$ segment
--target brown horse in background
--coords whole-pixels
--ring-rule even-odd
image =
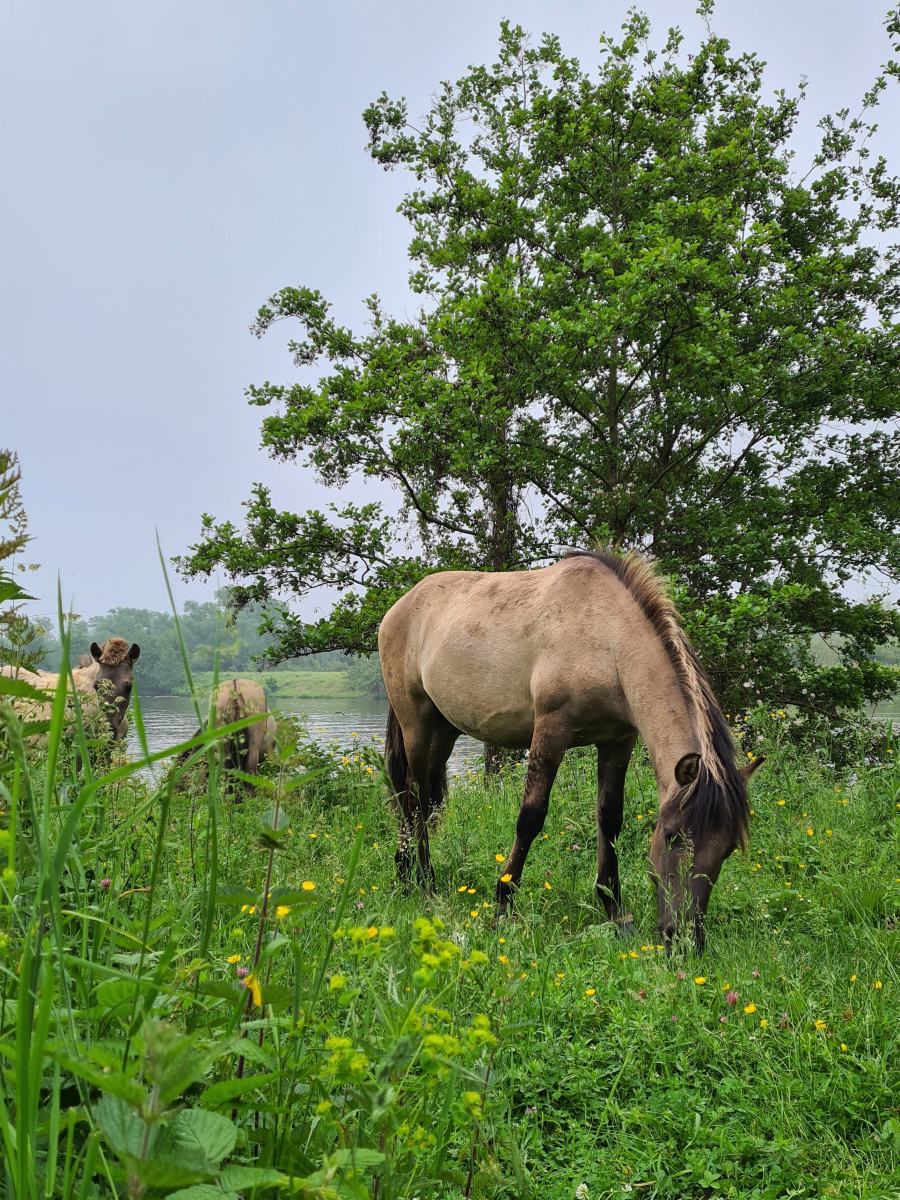
[[[237,770],[250,775],[256,775],[263,760],[274,746],[275,720],[267,708],[267,698],[263,686],[253,680],[234,678],[220,684],[214,696],[214,726],[218,727],[236,722],[250,716],[260,716],[259,720],[243,729],[224,738],[222,745],[222,758],[224,769]]]
[[[638,734],[649,752],[658,787],[660,811],[649,852],[658,895],[659,929],[669,948],[677,928],[689,920],[698,950],[703,948],[705,917],[711,890],[729,853],[747,842],[749,815],[746,781],[763,759],[739,770],[732,736],[673,606],[653,570],[636,556],[574,551],[554,565],[525,573],[444,572],[427,576],[388,611],[379,631],[379,653],[391,708],[386,739],[386,762],[401,813],[401,840],[396,859],[402,882],[412,878],[411,840],[415,839],[419,885],[428,894],[434,883],[428,843],[428,819],[444,796],[447,760],[460,733],[506,748],[531,750],[513,849],[501,869],[496,891],[499,917],[509,910],[531,845],[544,826],[552,786],[566,748],[594,744],[598,752],[598,826],[596,890],[610,918],[624,934],[633,931],[632,917],[623,909],[615,843],[622,827],[625,775]]]
[[[130,701],[133,684],[133,667],[140,654],[140,647],[117,636],[106,640],[101,648],[96,642],[91,644],[90,656],[82,655],[72,673],[75,689],[78,694],[84,715],[90,721],[102,710],[114,740],[122,740],[127,729],[126,711]],[[2,675],[23,680],[49,695],[45,704],[34,700],[15,700],[13,706],[30,720],[48,720],[52,707],[52,696],[58,684],[59,674],[41,671],[34,672],[13,666],[5,666],[0,671]]]

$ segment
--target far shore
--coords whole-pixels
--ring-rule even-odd
[[[379,699],[369,692],[349,684],[346,672],[322,672],[302,671],[264,672],[242,671],[241,675],[257,680],[264,687],[271,702],[276,703],[281,700],[366,699]],[[195,691],[202,696],[211,689],[213,680],[212,673],[203,672],[194,675]],[[155,698],[190,698],[186,687],[167,697],[159,695]],[[232,674],[223,671],[219,673],[220,680],[230,678]]]

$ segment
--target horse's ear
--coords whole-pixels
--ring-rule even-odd
[[[699,772],[699,768],[701,759],[700,755],[696,753],[689,753],[680,759],[675,768],[675,777],[679,786],[685,786],[695,780]]]
[[[756,758],[739,769],[739,772],[746,781],[749,781],[759,767],[766,761],[766,755],[761,755]]]
[[[96,642],[92,642],[90,646],[90,652],[92,659],[96,662],[100,661],[102,651],[100,646]]]
[[[140,655],[140,648],[138,644],[132,644],[127,655],[127,661],[133,665],[138,659]]]

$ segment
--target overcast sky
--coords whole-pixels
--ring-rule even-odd
[[[39,611],[54,609],[57,571],[76,611],[88,616],[118,605],[167,607],[153,534],[157,526],[166,555],[181,553],[197,536],[202,511],[238,521],[253,481],[269,481],[279,502],[299,512],[327,498],[302,468],[271,464],[258,448],[261,410],[247,407],[242,391],[249,383],[292,379],[284,325],[257,342],[247,328],[262,300],[284,285],[319,287],[344,323],[362,323],[362,299],[376,290],[396,313],[416,308],[406,288],[408,227],[395,209],[407,183],[402,174],[386,174],[367,158],[361,112],[382,90],[409,98],[411,114],[423,112],[438,81],[461,76],[469,64],[493,61],[499,21],[506,16],[535,33],[558,32],[566,52],[593,66],[600,32],[618,30],[629,5],[624,1],[542,0],[448,2],[260,0],[0,0],[0,203],[2,207],[0,444],[20,451],[33,543]],[[817,118],[847,105],[854,109],[891,51],[882,24],[888,0],[719,0],[712,28],[768,61],[767,88],[795,90],[800,76],[809,77],[803,123],[794,142],[802,164],[815,152]],[[644,5],[660,37],[670,24],[681,24],[690,47],[704,34],[693,0],[655,0]],[[879,147],[897,168],[898,97],[893,89],[881,109]],[[207,597],[211,589],[175,581],[176,598]]]

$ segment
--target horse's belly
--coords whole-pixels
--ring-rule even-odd
[[[517,673],[487,668],[474,672],[470,669],[459,670],[459,661],[451,654],[435,654],[423,672],[423,684],[428,695],[448,721],[464,733],[478,740],[512,749],[527,748],[531,743],[534,725],[534,709],[526,676],[516,677]]]

